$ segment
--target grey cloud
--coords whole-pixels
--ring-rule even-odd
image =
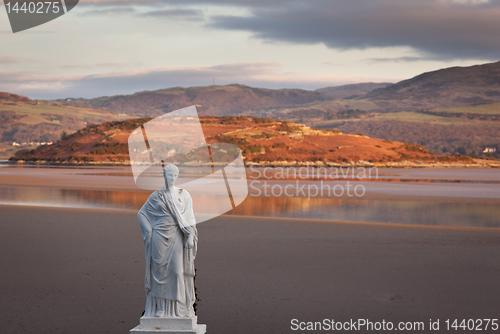
[[[271,3],[289,3],[296,0],[274,0],[273,2],[268,0],[256,0],[252,1],[248,0],[87,0],[79,5],[81,6],[98,5],[123,4],[146,5],[170,5],[174,4],[176,5],[180,4],[185,5],[193,4],[198,5],[213,5],[236,6],[252,7],[257,6],[267,6]]]
[[[188,9],[163,9],[165,10],[160,10],[150,11],[143,13],[138,14],[137,16],[142,17],[159,17],[180,18],[189,18],[202,17],[204,13],[200,10]]]
[[[363,49],[371,47],[395,47],[406,46],[414,48],[427,58],[440,59],[497,59],[500,48],[500,19],[500,2],[487,2],[432,0],[410,0],[406,1],[396,0],[343,0],[337,1],[321,0],[315,1],[305,0],[299,1],[258,3],[252,7],[251,2],[246,2],[251,9],[251,16],[215,16],[211,18],[210,27],[228,30],[239,30],[251,32],[255,38],[271,42],[282,42],[312,44],[322,43],[331,48],[344,50],[351,49]],[[224,1],[210,1],[220,3]]]
[[[136,17],[145,17],[149,18],[153,17],[184,18],[198,18],[203,17],[203,11],[195,9],[185,8],[164,8],[167,3],[164,1],[122,1],[119,3],[111,2],[105,1],[107,2],[88,3],[82,7],[85,11],[80,14],[82,16],[110,16],[128,14],[135,14]],[[156,10],[150,10],[154,8]]]
[[[87,10],[80,15],[85,16],[100,16],[119,15],[135,13],[136,11],[134,8],[130,7],[124,7],[112,6],[114,7],[109,7],[101,9],[97,9]]]
[[[108,67],[109,68],[122,68],[131,64],[127,63],[97,63],[95,64],[76,64],[64,65],[60,66],[63,68],[76,69],[84,69],[82,68],[88,69],[104,67],[104,68]]]
[[[151,6],[175,6],[211,5],[248,8],[249,16],[212,16],[208,27],[229,30],[238,30],[250,32],[256,38],[269,42],[284,42],[298,44],[323,44],[331,48],[343,50],[376,47],[412,47],[426,60],[474,59],[497,60],[500,49],[500,41],[497,37],[500,33],[500,1],[493,0],[330,0],[145,0],[94,0],[93,4],[104,5],[133,4]],[[170,16],[169,10],[164,11],[149,11],[148,16]],[[414,61],[408,57],[407,61]],[[405,61],[402,57],[399,61]]]
[[[397,0],[331,0],[87,0],[79,5],[83,6],[88,5],[131,4],[138,5],[210,5],[256,8],[273,8],[300,6],[305,4],[322,5],[322,2],[334,4],[335,6],[348,4],[349,6],[360,7],[372,6],[376,7],[383,3],[388,3],[397,4],[404,3],[408,4],[439,5],[443,5],[468,8],[473,7],[492,7],[497,6],[496,0],[403,0],[405,1]]]
[[[430,57],[412,56],[404,56],[406,57],[388,58],[373,58],[367,59],[370,61],[375,63],[384,62],[411,62],[422,61],[431,60]]]

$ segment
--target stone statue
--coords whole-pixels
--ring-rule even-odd
[[[138,214],[144,245],[146,262],[145,287],[147,297],[144,318],[191,318],[195,317],[193,305],[196,299],[194,285],[194,262],[197,250],[198,235],[193,210],[192,198],[186,190],[179,188],[174,185],[180,171],[174,164],[168,164],[163,170],[165,185],[150,195]]]

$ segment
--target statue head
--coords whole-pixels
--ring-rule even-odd
[[[179,171],[178,167],[172,164],[169,164],[164,167],[163,172],[163,176],[168,187],[172,187],[175,183],[175,182],[179,175]]]

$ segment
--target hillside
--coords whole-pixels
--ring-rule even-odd
[[[80,129],[88,124],[98,124],[106,121],[115,120],[123,120],[130,117],[119,116],[113,113],[107,111],[89,108],[76,107],[45,101],[32,100],[26,97],[13,94],[0,92],[0,157],[7,158],[20,148],[33,148],[41,143],[45,143],[54,142],[58,140],[63,132],[72,133]]]
[[[58,100],[57,102],[67,105],[79,107],[98,108],[114,112],[125,113],[136,116],[147,117],[153,117],[195,104],[200,115],[209,116],[225,116],[246,114],[250,112],[271,109],[277,109],[331,100],[331,97],[323,93],[298,89],[282,89],[276,90],[256,88],[235,84],[225,86],[190,87],[190,88],[179,87],[150,91],[139,92],[134,94],[90,99],[72,99]]]
[[[0,103],[6,104],[13,103],[21,102],[34,103],[35,101],[23,96],[18,95],[9,93],[1,92],[0,93]]]
[[[453,67],[425,73],[384,88],[380,88],[370,92],[364,97],[374,102],[385,111],[393,111],[427,109],[457,107],[500,102],[500,62],[466,67]]]
[[[428,152],[426,148],[416,145],[371,138],[364,136],[343,134],[338,132],[313,129],[303,125],[260,118],[242,116],[240,117],[201,117],[201,124],[207,143],[223,142],[237,144],[241,149],[246,163],[273,162],[320,162],[324,163],[351,162],[382,163],[408,161],[453,161],[472,162],[472,159],[465,157],[438,157]],[[142,118],[118,122],[109,122],[85,128],[52,145],[40,147],[34,150],[24,150],[17,152],[13,160],[84,163],[108,163],[129,161],[127,140],[131,132],[152,118]]]
[[[349,133],[362,133],[374,137],[413,143],[425,146],[437,154],[460,154],[483,158],[499,158],[500,144],[500,62],[467,67],[454,67],[421,74],[413,78],[382,88],[378,88],[361,97],[323,102],[307,108],[298,107],[278,112],[280,118],[307,124],[325,129],[334,129]],[[267,113],[265,117],[274,117]]]
[[[379,88],[384,88],[388,86],[392,85],[392,83],[362,83],[358,84],[352,84],[339,86],[335,86],[316,89],[316,91],[324,93],[330,96],[335,99],[348,99],[357,98],[363,96],[372,91]]]

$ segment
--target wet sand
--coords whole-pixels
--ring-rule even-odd
[[[316,221],[311,220],[223,216],[199,225],[199,253],[196,260],[199,322],[207,324],[209,333],[294,333],[290,328],[291,318],[303,321],[321,321],[326,318],[341,321],[362,318],[374,321],[423,321],[427,325],[429,320],[499,318],[500,300],[500,231],[495,229],[452,228]],[[2,333],[126,333],[138,323],[146,299],[143,288],[144,266],[142,242],[135,211],[47,208],[19,206],[0,206],[0,252],[0,314]]]

